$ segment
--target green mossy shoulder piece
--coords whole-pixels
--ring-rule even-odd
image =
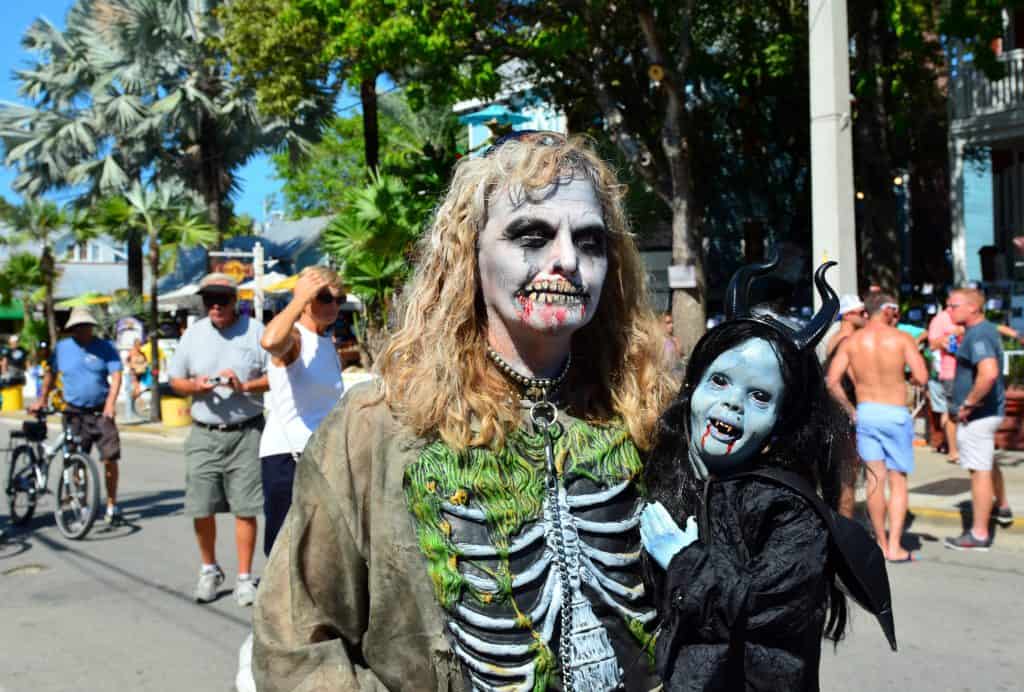
[[[426,558],[439,602],[446,609],[452,609],[467,586],[458,569],[459,552],[450,535],[451,529],[442,514],[442,503],[471,506],[483,511],[491,543],[501,553],[525,525],[541,518],[545,491],[544,437],[521,429],[508,436],[506,445],[502,449],[476,448],[456,452],[440,441],[427,446],[405,473],[405,489],[408,506],[415,519],[421,549]],[[627,432],[621,426],[598,426],[575,420],[555,437],[556,470],[568,477],[584,477],[601,486],[609,486],[637,478],[641,469],[640,457]],[[501,592],[510,592],[511,574],[506,568],[491,575],[499,582]],[[489,602],[508,593],[474,595],[483,602]]]

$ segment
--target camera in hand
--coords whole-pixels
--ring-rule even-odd
[[[218,375],[209,377],[207,381],[211,384],[215,386],[228,386],[231,382],[230,378],[223,376]]]

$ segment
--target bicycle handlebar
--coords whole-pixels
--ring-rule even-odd
[[[36,418],[41,421],[49,416],[61,413],[60,411],[51,407],[47,407],[39,409],[29,412]]]

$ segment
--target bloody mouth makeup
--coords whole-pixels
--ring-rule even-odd
[[[769,342],[754,337],[724,352],[709,365],[691,396],[690,405],[690,439],[691,453],[695,453],[712,473],[721,475],[740,470],[764,446],[776,424],[785,389],[777,354]]]
[[[545,188],[527,193],[507,188],[496,191],[489,202],[488,219],[478,241],[478,257],[482,295],[487,310],[489,329],[498,342],[520,338],[532,339],[541,336],[569,336],[587,324],[596,311],[607,269],[606,229],[600,203],[591,181],[581,178],[559,180]]]

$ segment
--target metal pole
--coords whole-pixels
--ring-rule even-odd
[[[824,260],[835,260],[840,264],[830,272],[830,281],[839,293],[857,293],[857,265],[855,231],[852,144],[852,119],[850,113],[849,56],[846,4],[845,0],[812,0],[809,6],[809,44],[813,253],[811,270]],[[815,291],[815,306],[821,303]]]
[[[263,323],[263,306],[264,296],[262,283],[264,275],[264,248],[260,242],[256,242],[253,247],[254,279],[254,312],[255,318],[259,323]]]

